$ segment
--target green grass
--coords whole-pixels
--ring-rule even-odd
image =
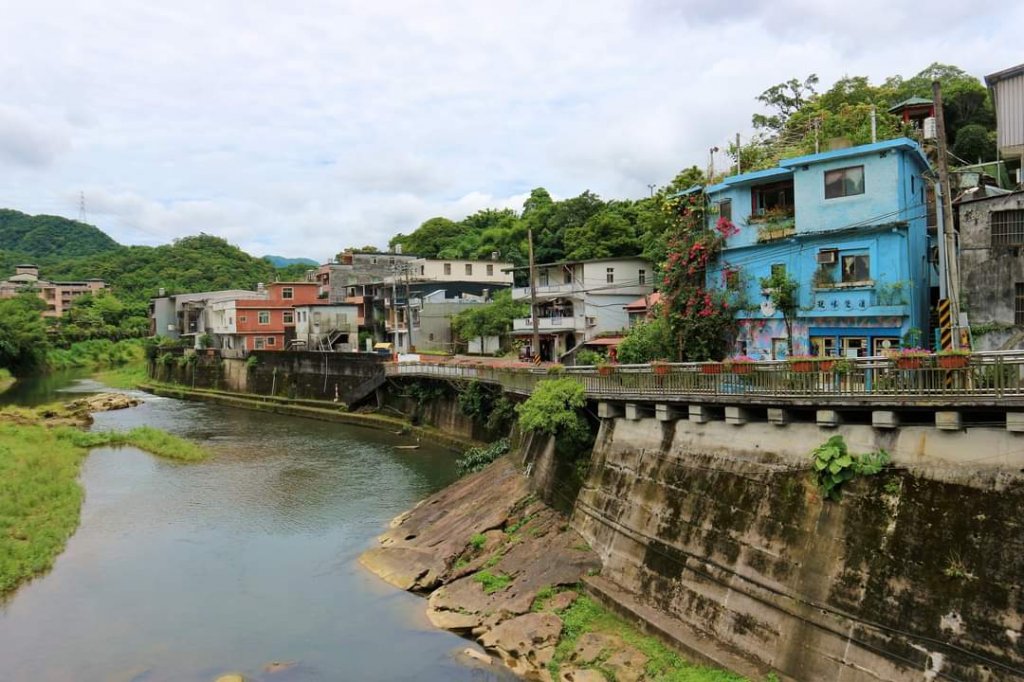
[[[487,570],[481,570],[473,576],[473,580],[482,584],[485,594],[491,594],[497,592],[506,588],[513,580],[512,576],[502,573],[492,573]]]
[[[126,432],[88,432],[65,426],[50,428],[40,423],[26,423],[27,419],[38,415],[25,409],[17,412],[6,410],[0,418],[0,596],[6,595],[23,582],[49,569],[77,527],[84,494],[78,478],[81,463],[91,447],[132,445],[158,456],[185,461],[197,461],[207,456],[207,451],[200,446],[149,427],[142,427]]]
[[[694,665],[689,663],[657,639],[642,634],[619,617],[603,608],[588,596],[580,595],[561,615],[563,622],[562,636],[556,648],[554,657],[548,668],[557,679],[559,668],[571,655],[580,636],[589,632],[595,632],[616,635],[648,657],[645,673],[647,679],[653,682],[745,682],[745,678],[723,670]]]
[[[482,548],[486,543],[486,536],[482,534],[478,533],[470,537],[469,544],[473,549],[478,550]]]
[[[80,465],[87,451],[68,441],[59,439],[53,431],[42,426],[0,423],[0,595],[7,594],[24,581],[50,568],[79,523],[79,512],[84,493],[77,481]]]
[[[52,348],[47,351],[45,363],[50,369],[89,368],[96,369],[110,367],[116,367],[126,364],[144,361],[144,353],[141,339],[128,339],[116,341],[105,339],[93,339],[72,344],[69,348]]]
[[[145,363],[141,360],[131,362],[123,366],[93,373],[93,378],[110,387],[121,389],[135,389],[141,384],[148,381],[147,371]]]

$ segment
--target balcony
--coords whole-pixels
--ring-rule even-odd
[[[569,295],[582,292],[584,288],[582,284],[578,282],[555,284],[543,285],[538,283],[537,290],[537,295],[547,297],[563,295]],[[513,288],[512,293],[513,300],[525,300],[530,298],[531,292],[529,287]]]
[[[539,332],[570,332],[583,331],[587,328],[596,325],[596,319],[591,317],[548,316],[539,316],[538,321]],[[513,328],[513,332],[525,332],[532,331],[532,318],[515,318]]]
[[[750,216],[746,222],[757,227],[757,243],[765,243],[788,237],[795,233],[795,210],[791,207],[780,206],[775,208],[766,210],[760,214]]]

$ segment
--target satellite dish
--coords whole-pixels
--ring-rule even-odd
[[[763,316],[767,317],[771,317],[776,313],[776,309],[774,303],[770,300],[766,300],[760,303],[760,310]]]

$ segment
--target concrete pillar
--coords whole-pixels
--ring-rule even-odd
[[[956,431],[962,430],[962,414],[957,411],[935,411],[935,425],[938,430]]]
[[[792,413],[788,410],[781,408],[767,408],[767,417],[769,422],[777,426],[784,426],[790,423],[792,419]]]
[[[657,404],[655,407],[656,418],[660,421],[674,421],[685,417],[688,413],[686,406],[680,406],[665,404]]]
[[[816,412],[816,421],[819,426],[831,428],[837,427],[843,423],[842,417],[836,410],[823,409]]]
[[[749,409],[737,406],[727,406],[725,409],[725,419],[726,423],[738,426],[744,425],[752,419],[752,414]]]
[[[646,417],[650,417],[652,414],[650,407],[646,405],[637,403],[625,403],[625,418],[628,420],[639,420]]]
[[[697,405],[691,404],[689,407],[689,421],[697,423],[705,423],[712,418],[710,407],[703,405]]]
[[[881,429],[894,429],[899,427],[900,423],[899,415],[895,411],[885,410],[877,410],[872,412],[872,426]]]
[[[623,416],[623,405],[619,403],[615,403],[604,401],[600,401],[598,404],[598,417],[602,419],[609,419]]]
[[[1016,412],[1008,412],[1006,415],[1006,427],[1009,432],[1020,433],[1024,432],[1024,413]]]

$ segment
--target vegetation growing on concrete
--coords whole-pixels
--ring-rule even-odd
[[[646,656],[645,679],[655,682],[744,682],[745,678],[725,671],[691,664],[658,640],[640,633],[625,621],[601,606],[587,595],[580,595],[565,609],[557,612],[563,621],[562,634],[548,669],[556,680],[562,666],[568,662],[581,636],[587,633],[599,633],[617,637]],[[589,666],[596,669],[611,680],[610,671],[602,670],[601,662],[614,652],[609,651]],[[545,600],[550,599],[550,595],[546,595]]]
[[[835,500],[840,499],[842,484],[859,475],[873,475],[882,471],[891,460],[886,450],[858,455],[849,453],[847,446],[842,436],[837,435],[830,438],[812,451],[813,469],[817,484],[825,498]]]

